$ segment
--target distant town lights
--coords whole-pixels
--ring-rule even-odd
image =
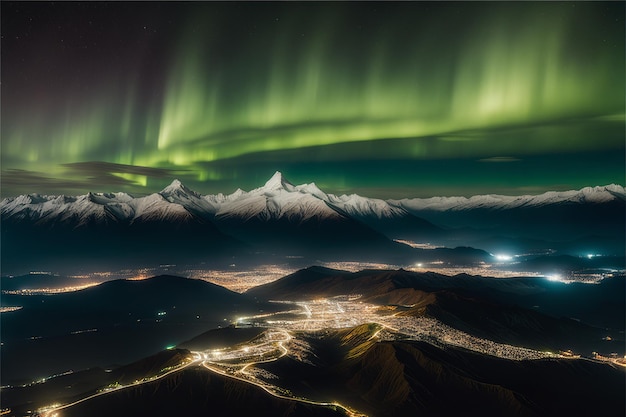
[[[498,261],[510,261],[514,258],[510,255],[506,254],[496,254],[495,257]]]
[[[545,277],[550,281],[557,282],[562,280],[562,276],[559,274],[552,274]]]

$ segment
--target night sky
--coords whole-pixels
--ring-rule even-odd
[[[36,192],[45,194],[125,191],[138,196],[159,190],[176,178],[203,194],[257,188],[278,169],[294,183],[313,182],[329,193],[359,193],[371,197],[415,197],[488,193],[523,194],[624,182],[625,120],[625,2],[456,3],[400,2],[249,3],[73,2],[1,2],[2,196]]]

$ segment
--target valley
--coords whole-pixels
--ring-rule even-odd
[[[602,397],[611,413],[617,409],[619,384],[607,390],[606,383],[626,371],[621,353],[614,359],[602,360],[587,349],[604,350],[624,345],[624,331],[612,331],[612,342],[601,339],[604,331],[529,311],[511,309],[504,304],[495,309],[482,310],[481,305],[496,293],[508,292],[528,296],[534,284],[525,279],[500,279],[464,276],[448,277],[430,273],[422,274],[400,270],[392,271],[365,270],[354,273],[319,267],[311,267],[264,285],[254,287],[242,294],[251,299],[263,300],[263,312],[233,315],[223,326],[171,346],[160,354],[171,358],[161,365],[149,366],[132,379],[123,367],[106,371],[74,370],[31,384],[3,386],[3,396],[20,416],[35,412],[43,416],[100,415],[95,405],[105,400],[107,408],[118,401],[125,411],[133,408],[127,403],[142,404],[148,392],[141,387],[158,387],[175,378],[200,377],[199,370],[224,378],[251,385],[282,401],[293,401],[350,416],[369,415],[387,415],[387,406],[343,390],[332,396],[319,383],[323,375],[330,378],[344,366],[362,360],[380,347],[416,348],[485,358],[496,363],[518,363],[518,371],[555,366],[557,374],[566,363],[587,362],[592,370],[611,375],[608,380],[596,380],[603,389],[592,389],[591,393]],[[516,310],[518,324],[507,321],[511,335],[490,331],[492,323],[500,322],[499,313]],[[144,294],[151,286],[173,283],[179,288],[184,288],[176,277],[157,277],[135,282]],[[471,314],[457,315],[457,302],[474,303],[470,310],[483,311],[480,321],[472,321]],[[36,394],[41,400],[32,402],[35,410],[19,402]],[[530,410],[537,406],[522,402],[519,406],[542,415],[547,409]],[[297,381],[297,373],[312,379],[304,385]],[[406,406],[416,410],[421,408],[405,397]],[[43,402],[55,394],[58,405]],[[78,387],[63,395],[61,386]],[[118,296],[130,296],[129,289],[122,289]],[[456,293],[452,305],[446,291]],[[210,285],[197,280],[187,280],[191,284]],[[95,286],[92,291],[106,287],[111,282]],[[623,285],[623,278],[614,278],[616,285]],[[584,378],[575,370],[573,378]],[[461,301],[471,293],[471,301]],[[576,331],[576,339],[566,336]],[[167,352],[179,355],[172,359]]]

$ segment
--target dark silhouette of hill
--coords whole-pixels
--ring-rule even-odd
[[[552,240],[570,239],[587,235],[595,235],[609,237],[619,235],[623,237],[626,221],[624,214],[626,202],[621,195],[612,200],[597,203],[591,202],[555,202],[548,204],[534,206],[504,207],[476,207],[468,209],[448,210],[443,211],[424,209],[414,210],[406,206],[408,211],[435,224],[451,227],[462,227],[471,226],[480,229],[491,230],[497,234]]]
[[[555,359],[528,361],[515,361],[497,358],[451,347],[443,349],[424,342],[409,341],[377,342],[371,338],[378,329],[376,325],[362,325],[355,328],[330,332],[321,338],[303,335],[314,351],[313,364],[300,362],[288,357],[259,366],[279,376],[284,384],[297,395],[303,395],[320,400],[331,397],[371,416],[425,415],[430,416],[454,415],[485,416],[514,415],[518,416],[591,415],[620,416],[624,411],[625,371],[606,364],[582,360]]]
[[[194,350],[218,349],[242,343],[255,338],[266,329],[258,327],[245,327],[239,328],[232,326],[224,328],[212,329],[177,345],[180,348]]]
[[[97,367],[64,375],[49,379],[45,383],[22,386],[3,387],[2,396],[3,407],[10,407],[16,415],[28,415],[27,411],[55,403],[70,403],[95,393],[101,388],[118,383],[126,384],[163,373],[163,369],[179,365],[190,358],[190,351],[183,349],[173,349],[162,351],[133,363],[116,368],[107,370]]]
[[[434,317],[448,325],[468,333],[497,342],[528,347],[539,350],[572,350],[590,356],[592,351],[606,351],[611,348],[602,339],[604,331],[567,318],[554,318],[539,312],[517,306],[462,297],[455,293],[446,290],[429,294],[434,297],[431,302],[419,303],[408,311],[399,313],[405,315]]]
[[[176,221],[170,220],[146,220],[130,224],[122,222],[114,222],[86,224],[80,227],[75,226],[81,219],[77,218],[72,221],[49,224],[34,223],[24,220],[2,219],[2,257],[4,271],[14,271],[40,269],[65,270],[68,263],[88,264],[94,269],[126,268],[156,264],[172,264],[204,261],[208,258],[217,259],[247,252],[248,248],[244,243],[223,233],[208,220],[190,215],[186,218]]]
[[[387,305],[411,306],[410,310],[400,314],[421,315],[435,318],[448,325],[476,336],[499,342],[545,350],[572,350],[589,355],[593,351],[610,352],[623,350],[623,327],[617,327],[610,332],[614,341],[604,341],[607,331],[557,313],[567,311],[569,304],[573,306],[571,311],[584,312],[576,304],[585,298],[584,290],[597,291],[594,287],[580,288],[578,294],[569,293],[570,298],[557,297],[561,304],[560,309],[549,309],[547,314],[530,306],[519,305],[519,299],[525,299],[525,304],[532,300],[548,301],[543,292],[558,293],[558,288],[531,280],[527,283],[524,279],[500,279],[477,277],[462,274],[452,277],[434,273],[417,273],[403,270],[391,271],[369,270],[352,273],[311,267],[297,272],[274,282],[248,290],[248,294],[262,298],[271,296],[284,299],[300,299],[324,297],[358,293],[363,301]],[[623,318],[618,311],[604,312],[616,323]],[[593,298],[595,306],[601,305],[603,298],[596,293]],[[624,300],[616,300],[614,295],[606,299],[613,301],[624,309]]]
[[[588,253],[600,253],[619,256],[624,253],[625,246],[624,231],[626,227],[626,218],[624,214],[626,207],[623,195],[615,194],[615,199],[601,202],[579,201],[563,201],[533,206],[522,205],[515,207],[499,207],[488,204],[483,207],[462,208],[439,210],[424,208],[419,209],[401,205],[410,213],[449,230],[432,241],[447,245],[462,244],[482,248],[494,252],[525,253],[531,250],[544,249],[555,249],[562,253],[573,255]]]
[[[607,364],[587,360],[553,359],[516,361],[498,358],[448,346],[444,349],[424,342],[410,341],[379,341],[375,336],[381,328],[378,324],[364,324],[357,327],[316,333],[299,332],[297,337],[309,346],[308,362],[288,355],[276,361],[256,365],[278,376],[274,383],[298,396],[322,402],[336,401],[373,417],[414,415],[521,416],[588,415],[623,416],[625,393],[625,371]],[[317,416],[346,415],[339,409],[315,406],[274,397],[256,386],[216,374],[200,367],[191,367],[157,380],[97,397],[63,410],[63,416],[136,415],[208,415]],[[12,405],[15,411],[33,409],[28,399],[36,398],[38,402],[63,399],[67,401],[80,398],[104,385],[119,381],[127,382],[153,375],[188,358],[189,352],[182,348],[160,353],[107,373],[96,369],[51,379],[46,383],[23,388],[13,388],[3,391],[3,404]],[[216,332],[228,332],[235,329],[223,329]]]
[[[76,370],[96,366],[126,363],[168,346],[177,344],[209,329],[227,325],[239,315],[256,314],[259,310],[272,311],[273,306],[204,281],[171,276],[160,276],[140,281],[124,280],[111,281],[83,290],[64,294],[19,297],[23,309],[1,316],[3,349],[2,373],[4,382],[19,378],[31,379],[72,369]],[[34,357],[38,360],[28,360]]]
[[[320,256],[330,259],[367,259],[386,260],[410,258],[414,253],[409,247],[391,241],[386,236],[364,224],[347,217],[338,215],[330,218],[314,218],[295,221],[286,217],[275,219],[267,219],[255,218],[244,220],[237,218],[232,218],[215,221],[221,229],[263,251],[292,255]]]
[[[95,398],[64,410],[63,415],[68,417],[77,416],[135,416],[139,415],[160,416],[197,415],[224,416],[242,416],[249,415],[273,417],[278,416],[329,417],[346,415],[343,410],[324,406],[317,406],[271,396],[261,388],[250,384],[212,373],[200,368],[194,368],[185,370],[150,383]]]
[[[393,209],[398,210],[402,210],[398,213],[390,213],[387,215],[380,215],[374,212],[354,210],[350,213],[343,209],[338,204],[328,201],[328,206],[339,213],[365,224],[391,239],[437,239],[447,236],[447,231],[424,219],[416,216],[402,209],[395,207]]]

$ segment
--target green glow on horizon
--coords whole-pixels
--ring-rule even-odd
[[[458,31],[451,36],[438,20],[418,27],[401,22],[378,26],[376,32],[355,40],[346,40],[342,25],[346,25],[350,16],[332,15],[294,16],[292,21],[279,21],[275,30],[233,44],[238,53],[224,53],[230,39],[222,37],[225,24],[216,16],[191,18],[189,28],[198,20],[206,30],[185,30],[170,64],[160,96],[146,104],[135,90],[109,84],[95,87],[95,94],[80,102],[68,101],[64,120],[51,120],[45,109],[36,109],[18,121],[11,120],[3,134],[4,167],[45,171],[62,176],[66,171],[58,164],[94,160],[149,167],[195,167],[199,181],[221,179],[219,170],[197,169],[197,164],[257,153],[355,142],[382,141],[386,139],[415,138],[410,146],[399,151],[404,157],[416,159],[499,156],[599,149],[622,149],[624,138],[556,134],[552,126],[587,117],[608,124],[624,121],[623,38],[614,50],[587,45],[581,53],[571,36],[580,30],[581,13],[555,5],[530,3],[526,7],[495,4],[474,21],[457,20]],[[536,132],[524,140],[509,140],[490,133],[495,130],[531,126]],[[144,187],[148,185],[146,176],[122,173],[117,176]]]

